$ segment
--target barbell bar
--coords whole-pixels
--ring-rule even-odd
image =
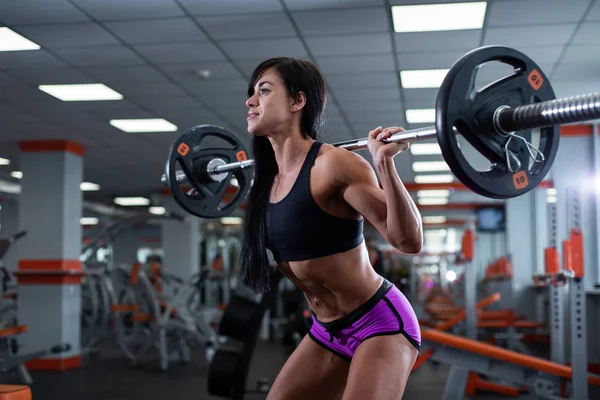
[[[437,95],[435,125],[396,133],[385,141],[413,143],[437,138],[442,154],[452,173],[468,188],[483,196],[499,199],[506,199],[522,195],[537,186],[547,174],[556,156],[560,134],[559,125],[600,119],[600,92],[557,99],[547,78],[539,66],[524,54],[514,49],[500,46],[486,46],[472,50],[455,62],[446,75]],[[243,201],[249,190],[254,161],[247,158],[246,150],[235,134],[213,125],[198,125],[185,132],[171,147],[162,180],[169,188],[172,196],[185,210],[199,217],[214,218],[227,215]],[[475,74],[482,64],[497,61],[513,66],[515,73],[475,91]],[[476,170],[463,155],[457,139],[462,136],[473,148],[490,161],[491,167],[483,171]],[[333,143],[333,146],[353,151],[367,148],[368,138]],[[229,184],[231,174],[237,178],[239,190],[229,204],[222,205],[223,196]],[[207,137],[217,137],[229,143],[224,147],[205,146],[200,143]],[[539,127],[539,141],[534,145],[532,131]],[[196,190],[185,192],[179,184],[190,184]]]
[[[498,108],[494,114],[494,125],[498,134],[505,134],[526,129],[542,128],[558,124],[567,124],[600,118],[600,92],[574,96],[528,105],[520,106],[516,108]],[[435,139],[437,135],[436,126],[408,130],[394,134],[383,142],[387,143],[410,143]],[[206,173],[211,177],[239,169],[250,168],[254,166],[254,160],[248,160],[216,165],[206,169]],[[364,138],[335,143],[331,145],[353,151],[367,149],[368,138]],[[186,174],[182,171],[176,171],[177,183],[189,183]],[[166,176],[164,173],[161,178],[162,183],[166,183]],[[455,128],[453,134],[460,134]],[[222,181],[214,178],[217,181]]]

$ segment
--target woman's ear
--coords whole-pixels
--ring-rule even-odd
[[[302,110],[306,103],[306,96],[304,92],[300,91],[295,97],[293,103],[292,101],[291,110],[293,112],[297,112]]]

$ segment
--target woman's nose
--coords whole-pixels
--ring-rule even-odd
[[[246,106],[249,108],[251,108],[255,106],[256,104],[255,99],[254,101],[255,97],[254,95],[250,97],[246,100]]]

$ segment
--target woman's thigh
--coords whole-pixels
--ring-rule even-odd
[[[341,399],[346,383],[350,363],[317,344],[313,339],[306,335],[299,345],[288,359],[275,380],[269,392],[267,400],[284,400],[307,399],[314,400],[325,399],[330,400]]]
[[[401,334],[372,337],[366,340],[358,346],[351,363],[343,400],[398,400],[402,399],[410,373],[418,355],[418,350]]]

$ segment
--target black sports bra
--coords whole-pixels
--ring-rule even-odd
[[[272,252],[276,261],[299,261],[312,259],[346,251],[356,247],[363,241],[363,218],[357,220],[340,218],[327,213],[316,204],[310,192],[310,172],[322,143],[314,142],[309,151],[302,166],[299,174],[292,188],[285,198],[276,203],[269,203],[267,209],[268,247]]]

